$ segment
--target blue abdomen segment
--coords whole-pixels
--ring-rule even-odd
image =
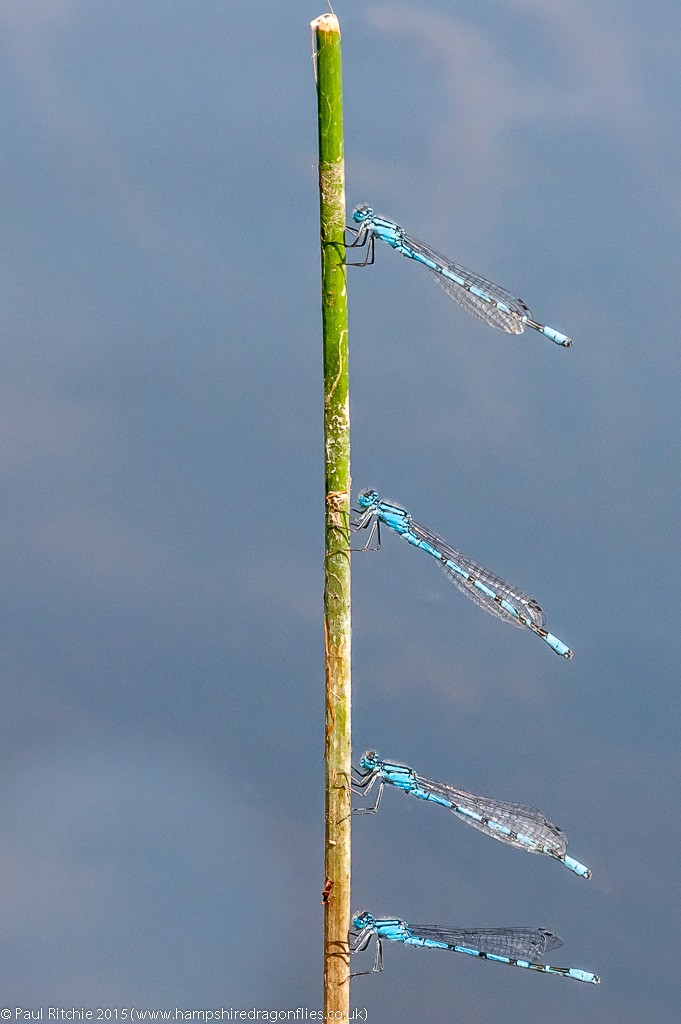
[[[570,660],[573,656],[571,649],[555,636],[548,631],[545,636],[542,637],[549,646],[560,656],[568,660]]]

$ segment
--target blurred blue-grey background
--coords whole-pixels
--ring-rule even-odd
[[[324,2],[6,0],[0,5],[2,161],[2,642],[0,778],[0,989],[6,1006],[320,1008],[323,818],[322,452],[316,113],[308,24]],[[527,632],[506,628],[464,600],[427,559],[389,535],[379,555],[354,556],[354,741],[358,756],[367,746],[462,788],[537,805],[568,831],[571,852],[594,869],[588,884],[547,858],[523,856],[392,790],[377,817],[354,822],[354,908],[444,925],[547,925],[565,938],[555,962],[600,972],[600,989],[390,945],[384,975],[355,981],[352,1000],[375,1021],[671,1022],[678,1020],[679,822],[679,246],[681,238],[679,4],[602,0],[462,0],[336,0],[343,31],[348,208],[366,201],[445,253],[521,294],[538,317],[575,338],[568,352],[531,332],[510,338],[464,315],[418,268],[381,246],[374,269],[349,272],[354,481],[406,506],[416,518],[541,600],[551,629],[576,652],[567,664]]]

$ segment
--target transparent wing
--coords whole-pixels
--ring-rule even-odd
[[[560,828],[547,820],[537,808],[512,802],[475,795],[446,784],[425,779],[417,775],[418,786],[424,790],[443,797],[455,805],[452,810],[461,820],[498,840],[526,851],[534,849],[538,852],[551,851],[562,856],[567,851],[567,838]],[[501,833],[493,825],[501,825],[516,834],[521,834],[529,843]],[[487,821],[479,821],[468,815],[467,811],[482,817]]]
[[[524,301],[501,287],[464,267],[450,260],[425,243],[403,234],[403,238],[406,244],[432,261],[446,269],[462,281],[461,285],[444,275],[427,267],[436,283],[453,299],[471,314],[481,319],[492,327],[514,334],[522,334],[525,326],[518,319],[525,316],[531,317],[531,313]],[[486,300],[468,290],[475,287],[488,296],[491,301]],[[497,301],[512,310],[510,314],[496,307]]]
[[[439,941],[454,946],[464,946],[480,952],[508,957],[514,959],[541,960],[546,953],[562,945],[562,939],[546,929],[521,927],[509,928],[467,929],[451,929],[434,926],[425,926],[409,925],[409,931],[417,937]]]
[[[545,615],[537,601],[452,547],[442,538],[416,523],[412,519],[410,526],[416,536],[425,541],[461,569],[461,574],[443,562],[439,563],[447,577],[468,597],[485,610],[509,623],[520,627],[524,625],[494,600],[475,586],[476,581],[482,583],[499,598],[507,601],[536,626],[541,629],[545,624]]]

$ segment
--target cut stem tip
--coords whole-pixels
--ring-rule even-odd
[[[310,24],[312,31],[322,31],[330,33],[340,33],[340,26],[337,17],[333,14],[329,13],[325,13],[312,21]]]

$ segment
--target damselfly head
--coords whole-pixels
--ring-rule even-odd
[[[368,926],[372,925],[374,920],[372,915],[367,910],[353,915],[353,926],[361,931]]]
[[[360,203],[353,211],[353,220],[357,223],[361,223],[372,217],[374,212],[372,207]]]
[[[362,492],[361,492],[358,498],[358,503],[362,508],[367,509],[377,504],[379,500],[379,496],[377,491],[372,489],[368,489]]]
[[[377,766],[377,753],[371,749],[365,752],[360,760],[360,765],[362,768],[372,770]]]

